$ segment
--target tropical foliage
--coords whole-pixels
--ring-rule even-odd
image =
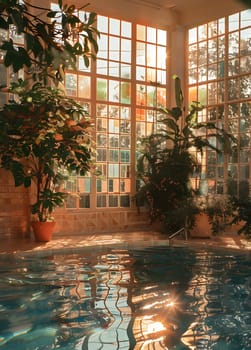
[[[194,223],[194,214],[199,211],[196,201],[196,194],[191,184],[191,176],[196,172],[198,177],[200,174],[200,165],[195,154],[202,153],[205,148],[211,148],[218,152],[231,151],[231,143],[235,140],[222,129],[218,128],[214,123],[198,122],[198,112],[202,111],[203,107],[200,103],[196,102],[192,103],[187,114],[183,104],[183,95],[181,90],[180,79],[176,76],[174,77],[175,85],[176,106],[170,109],[167,108],[159,110],[160,118],[158,122],[163,126],[158,131],[145,138],[140,140],[143,147],[137,163],[138,178],[140,179],[141,185],[136,194],[136,200],[138,205],[147,204],[150,210],[150,216],[152,221],[158,220],[163,221],[168,232],[174,232],[182,227],[191,227]],[[218,147],[215,147],[212,138],[218,139]]]

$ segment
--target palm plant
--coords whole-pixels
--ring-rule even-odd
[[[141,184],[136,194],[136,201],[139,205],[146,204],[150,210],[150,216],[152,221],[158,220],[163,221],[168,232],[173,232],[185,226],[191,227],[194,223],[194,214],[199,210],[196,205],[195,196],[195,192],[191,185],[190,178],[194,172],[200,172],[200,165],[195,155],[198,152],[202,154],[204,149],[208,147],[217,151],[229,151],[231,148],[231,143],[234,139],[222,129],[218,128],[212,123],[198,122],[197,115],[204,107],[198,102],[193,102],[186,116],[183,104],[183,96],[180,85],[180,79],[175,75],[175,88],[176,106],[170,109],[169,108],[159,110],[161,117],[159,121],[163,126],[158,132],[140,140],[143,148],[137,162],[137,174]],[[221,148],[215,147],[211,140],[212,136],[217,138]],[[204,133],[206,130],[210,131],[210,137]]]

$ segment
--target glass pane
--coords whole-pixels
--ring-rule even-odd
[[[99,104],[97,104],[97,116],[105,118],[106,116],[107,118],[107,105]]]
[[[120,207],[130,207],[130,199],[129,195],[122,195],[124,196],[120,196]]]
[[[131,28],[132,26],[130,22],[122,21],[121,22],[121,35],[125,37],[131,38]]]
[[[230,59],[232,57],[236,57],[239,53],[239,32],[234,32],[236,33],[229,34],[229,46],[228,44],[229,55]]]
[[[167,36],[166,31],[158,29],[157,32],[157,42],[158,44],[166,46],[167,42]]]
[[[142,25],[137,25],[137,40],[145,41],[146,39],[146,27]]]
[[[147,86],[147,106],[156,107],[157,105],[156,96],[157,98],[156,93],[156,88],[152,86]]]
[[[67,209],[68,208],[77,208],[77,199],[74,197],[70,195],[68,195],[65,203]]]
[[[119,77],[120,75],[120,66],[119,62],[109,61],[109,74],[110,76]]]
[[[239,73],[239,59],[231,59],[233,60],[229,60],[228,65],[228,72],[229,76],[231,76],[238,75]]]
[[[97,79],[97,100],[107,100],[107,87],[108,83],[106,79]]]
[[[108,71],[107,62],[106,60],[102,60],[98,59],[96,60],[97,74],[106,75],[108,75]]]
[[[123,163],[129,163],[130,161],[130,151],[128,150],[121,150],[120,153],[120,161]]]
[[[109,132],[114,133],[119,133],[119,121],[117,120],[110,119],[109,122]],[[117,141],[117,136],[115,135],[110,135],[109,138],[111,137],[115,137]],[[116,147],[118,146],[113,146]]]
[[[98,58],[102,58],[107,59],[108,57],[108,36],[101,33],[100,38],[97,39],[97,41],[99,49],[97,55]]]
[[[120,21],[118,19],[110,18],[110,34],[119,35],[120,35]]]
[[[109,83],[109,101],[113,102],[117,102],[119,101],[119,97],[120,93],[119,88],[120,86],[118,81],[110,80]]]
[[[136,79],[142,81],[144,81],[146,78],[146,71],[145,67],[141,67],[137,66],[136,69]]]
[[[117,106],[109,106],[109,117],[112,118],[119,118],[119,107]]]
[[[166,48],[164,47],[158,46],[157,49],[157,67],[159,68],[166,69]]]
[[[130,137],[128,136],[121,136],[120,139],[120,147],[123,148],[130,148]]]
[[[146,54],[145,43],[137,42],[136,45],[136,63],[141,65],[145,65],[146,63],[146,58],[145,60]]]
[[[118,195],[109,195],[109,207],[118,207]]]
[[[123,82],[121,84],[121,103],[130,104],[131,100],[131,84],[128,82],[129,83]]]
[[[119,165],[117,164],[109,164],[108,167],[108,177],[113,178],[118,178],[119,176]]]
[[[157,41],[156,36],[157,32],[156,28],[147,27],[147,41],[149,42],[156,43]]]
[[[131,40],[125,39],[121,39],[121,61],[129,63],[131,62]]]
[[[105,134],[97,134],[97,146],[101,147],[105,147],[107,144],[107,135]]]
[[[78,97],[88,99],[90,99],[91,95],[90,96],[91,85],[90,87],[91,80],[89,76],[85,76],[79,75],[78,82]]]
[[[221,37],[219,38],[218,39],[218,59],[225,59],[225,37]]]
[[[121,76],[122,78],[131,79],[131,66],[124,63],[121,66]]]
[[[213,80],[217,78],[217,71],[218,73],[217,67],[218,69],[217,64],[213,64],[213,65],[208,66],[208,78],[209,80]]]
[[[103,16],[99,15],[97,17],[97,27],[98,31],[107,33],[108,31],[108,17]]]
[[[106,207],[106,195],[97,195],[97,207]]]
[[[248,10],[245,10],[240,13],[241,21],[241,28],[248,27],[246,26],[251,26],[251,9],[246,9]]]
[[[240,82],[240,97],[243,98],[250,98],[251,96],[251,75],[247,75],[249,76],[245,76],[241,77]]]
[[[130,166],[128,165],[120,165],[120,177],[123,178],[129,178],[130,176]]]
[[[147,44],[147,65],[152,67],[156,67],[156,46],[151,44]]]
[[[237,14],[234,14],[230,16],[229,17],[229,31],[231,31],[235,30],[239,28],[239,13],[235,13]]]
[[[205,42],[201,42],[203,43],[199,43],[198,51],[199,49],[198,56],[198,65],[202,65],[206,63],[207,63],[207,43]]]
[[[198,40],[200,41],[206,38],[207,36],[207,24],[204,24],[198,27]]]
[[[130,122],[127,120],[121,120],[120,123],[120,132],[123,133],[130,133],[131,128],[130,127]]]
[[[209,38],[217,35],[218,33],[218,25],[217,20],[215,21],[213,21],[208,24],[208,36]]]
[[[249,29],[241,30],[240,35],[240,54],[243,55],[247,55],[251,53],[251,28],[247,28]],[[250,13],[251,15],[251,10]]]
[[[120,58],[120,39],[117,37],[110,36],[109,39],[109,58],[112,60],[116,60],[117,62]]]
[[[218,40],[216,39],[212,39],[214,40],[209,40],[208,43],[208,59],[209,63],[212,63],[217,61],[217,52]]]
[[[242,73],[251,72],[251,55],[246,57],[241,57],[240,60],[240,73]]]
[[[195,27],[196,28],[189,29],[188,34],[188,38],[189,44],[195,43],[197,40],[197,28]]]
[[[167,106],[166,105],[166,89],[164,88],[157,88],[157,106],[158,108],[163,107]]]
[[[112,147],[119,147],[119,137],[118,135],[110,134],[109,137],[109,146]]]
[[[119,160],[119,155],[118,150],[109,150],[109,160],[112,162],[118,162]]]
[[[68,96],[77,96],[77,75],[75,74],[66,73],[65,76],[65,82],[66,92]]]
[[[201,85],[200,87],[199,85],[198,96],[198,101],[203,105],[207,105],[207,86],[205,85]]]
[[[217,83],[212,83],[208,84],[208,104],[216,104],[217,102]]]
[[[218,20],[218,34],[222,34],[225,33],[225,18],[222,18]]]
[[[90,197],[89,195],[85,195],[81,194],[80,196],[79,207],[82,208],[90,208]]]
[[[106,149],[97,149],[97,161],[105,161],[107,160],[106,153]]]
[[[239,94],[238,83],[238,79],[229,79],[228,84],[228,98],[229,100],[233,100],[238,99]]]

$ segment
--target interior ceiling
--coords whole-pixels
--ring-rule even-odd
[[[145,8],[163,11],[170,10],[178,14],[182,23],[187,24],[196,18],[197,22],[203,21],[207,16],[211,17],[216,16],[214,17],[218,18],[224,14],[225,15],[231,14],[240,10],[247,8],[246,1],[248,0],[126,0],[127,3],[137,5]]]
[[[142,4],[143,6],[152,7],[158,9],[164,8],[169,9],[174,9],[181,13],[188,11],[190,12],[195,10],[199,8],[203,8],[205,9],[208,7],[212,7],[214,3],[216,4],[220,2],[225,3],[229,6],[233,3],[240,3],[243,1],[241,0],[216,0],[218,1],[212,0],[126,0],[129,2],[138,4]]]

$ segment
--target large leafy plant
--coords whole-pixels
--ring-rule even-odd
[[[170,109],[169,108],[158,110],[160,117],[158,122],[163,126],[156,132],[147,137],[140,140],[140,144],[143,145],[137,163],[137,172],[141,185],[138,189],[136,195],[136,201],[139,206],[147,204],[149,208],[151,220],[164,222],[166,231],[172,233],[183,227],[192,227],[194,223],[194,214],[200,211],[196,203],[196,194],[191,185],[191,176],[195,171],[199,176],[200,168],[200,164],[195,156],[197,152],[202,154],[204,149],[208,147],[218,152],[230,151],[231,147],[231,143],[235,140],[221,128],[212,123],[198,122],[198,113],[204,108],[199,102],[193,102],[187,112],[183,105],[183,97],[180,80],[177,76],[174,77],[175,89],[176,106]],[[219,147],[215,147],[211,138],[217,138]]]
[[[48,221],[55,207],[62,205],[67,193],[59,190],[62,183],[66,176],[67,172],[74,172],[84,175],[89,171],[92,164],[91,122],[83,106],[72,99],[66,97],[63,91],[42,85],[38,83],[29,88],[26,83],[21,80],[17,83],[12,83],[11,92],[19,97],[18,102],[12,100],[0,110],[0,156],[1,166],[12,173],[16,186],[24,185],[29,188],[34,181],[35,185],[35,200],[31,207],[31,212],[36,215],[38,221]]]
[[[87,5],[78,10],[73,4],[64,4],[62,0],[58,0],[57,6],[52,9],[33,5],[29,1],[11,0],[2,0],[0,3],[0,29],[9,31],[14,29],[18,35],[23,35],[25,45],[20,45],[14,42],[11,37],[7,38],[0,43],[0,49],[5,53],[4,62],[5,66],[12,67],[13,71],[17,72],[21,69],[25,69],[28,74],[35,80],[40,80],[47,83],[49,77],[57,82],[64,80],[64,73],[66,68],[76,68],[77,58],[82,57],[86,66],[89,66],[90,59],[95,58],[98,48],[96,39],[99,34],[95,26],[96,14],[91,11],[88,15],[83,11]],[[82,13],[78,12],[80,9]]]
[[[71,4],[65,4],[60,0],[52,9],[33,5],[29,2],[16,0],[2,0],[0,4],[0,29],[10,33],[14,31],[24,39],[24,45],[20,45],[7,35],[0,43],[0,48],[4,55],[4,65],[11,68],[13,72],[24,71],[25,79],[12,83],[10,87],[5,87],[5,91],[11,93],[12,99],[0,109],[0,166],[10,171],[14,177],[15,185],[29,187],[35,183],[35,199],[31,206],[31,213],[35,215],[37,220],[42,221],[50,220],[52,213],[56,207],[63,204],[66,194],[62,189],[62,181],[67,177],[68,173],[73,171],[82,175],[86,174],[92,166],[91,122],[85,108],[73,99],[67,97],[62,87],[64,82],[66,69],[77,68],[78,59],[83,59],[85,66],[89,66],[90,59],[94,59],[98,49],[97,40],[98,32],[95,27],[96,13],[84,13],[85,5],[80,10]]]

